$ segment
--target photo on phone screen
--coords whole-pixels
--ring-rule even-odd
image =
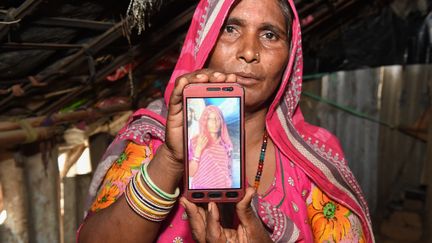
[[[240,143],[241,109],[239,97],[228,97],[194,98],[188,97],[186,102],[187,116],[188,176],[188,186],[189,190],[223,189],[237,189],[241,188],[241,168]]]

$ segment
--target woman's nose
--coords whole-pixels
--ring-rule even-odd
[[[238,48],[237,59],[238,59],[246,63],[259,63],[260,61],[260,49],[259,40],[256,39],[253,34],[250,34],[242,36],[238,42],[239,47]]]

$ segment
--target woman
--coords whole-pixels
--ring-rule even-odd
[[[293,0],[227,0],[223,1],[207,0],[199,3],[178,62],[165,94],[166,109],[158,109],[158,114],[149,110],[139,110],[109,148],[97,170],[89,194],[95,198],[88,217],[83,224],[79,237],[80,242],[154,242],[191,242],[193,238],[200,242],[226,242],[230,241],[253,242],[374,242],[367,206],[356,181],[346,164],[336,138],[323,129],[305,123],[298,104],[301,90],[302,74],[302,56],[300,26]],[[176,199],[178,194],[176,189],[183,173],[182,116],[182,89],[186,84],[201,82],[237,82],[245,88],[246,177],[250,185],[255,182],[256,191],[248,187],[245,197],[235,206],[239,224],[237,230],[224,228],[220,225],[219,211],[214,203],[209,203],[207,212],[181,197],[179,208]],[[151,208],[144,203],[157,206]]]
[[[199,120],[199,134],[192,138],[189,154],[189,177],[191,177],[191,189],[232,188],[231,161],[232,144],[226,124],[222,113],[218,107],[209,104],[204,110]]]

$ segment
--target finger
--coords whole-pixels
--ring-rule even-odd
[[[214,75],[215,71],[208,69],[200,69],[202,70],[198,70],[193,73],[186,75],[190,83],[199,83],[210,82],[211,79],[215,79],[216,76],[220,76],[218,75]]]
[[[209,82],[225,82],[227,77],[227,75],[223,73],[219,72],[213,72],[213,74],[212,72],[210,76],[209,74]]]
[[[223,229],[223,232],[226,239],[226,242],[234,243],[239,242],[238,233],[237,235],[237,230],[231,229]]]
[[[252,199],[256,193],[255,194],[255,190],[251,187],[250,187],[246,189],[245,195],[241,201],[236,204],[236,208],[237,214],[242,225],[246,227],[250,224],[256,222],[257,218],[251,206],[251,203]]]
[[[208,214],[206,219],[207,221],[207,230],[206,239],[210,242],[222,240],[220,239],[225,237],[222,233],[222,228],[220,224],[219,212],[217,206],[214,202],[210,202],[208,205]]]
[[[226,82],[231,83],[233,83],[237,81],[237,76],[234,74],[228,74],[226,78]]]
[[[182,105],[181,107],[183,94],[183,89],[189,82],[187,78],[185,77],[181,77],[177,82],[176,80],[176,85],[174,89],[170,98],[170,103],[169,101],[170,107],[169,111],[170,115],[173,115],[178,114],[182,109]]]
[[[203,220],[202,216],[199,211],[199,207],[195,204],[191,202],[184,197],[181,197],[180,200],[180,204],[184,207],[189,219],[198,220]]]
[[[178,104],[182,102],[182,93],[185,86],[191,83],[197,83],[208,82],[211,71],[205,69],[201,70],[200,70],[193,73],[183,75],[177,78],[176,81],[174,89],[170,99],[170,104],[175,105],[173,104]]]
[[[187,200],[186,198],[182,197],[180,200],[180,204],[184,207],[186,212],[188,216],[189,223],[194,239],[199,242],[205,242],[206,236],[206,227],[205,222],[206,222],[204,210],[203,209],[198,207],[193,203]]]
[[[209,75],[207,72],[203,72],[200,70],[199,72],[188,75],[187,76],[189,83],[202,83],[209,82]]]
[[[243,226],[241,225],[239,225],[237,229],[238,242],[241,243],[247,243],[248,241],[246,232]]]

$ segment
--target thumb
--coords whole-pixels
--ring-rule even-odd
[[[252,198],[254,197],[256,193],[254,189],[255,188],[250,187],[246,189],[245,194],[245,195],[241,201],[236,204],[236,211],[239,219],[242,225],[246,227],[257,220],[257,219],[251,205]]]
[[[189,201],[184,197],[183,196],[180,200],[180,204],[184,207],[185,211],[187,214],[189,223],[192,233],[193,238],[198,242],[205,242],[206,233],[205,224],[206,220],[206,216],[204,210],[200,207],[197,206],[193,203]]]
[[[207,241],[212,242],[217,241],[221,238],[223,231],[222,233],[220,222],[220,216],[219,211],[217,206],[214,202],[210,202],[208,205],[207,227],[207,233],[206,237]]]

